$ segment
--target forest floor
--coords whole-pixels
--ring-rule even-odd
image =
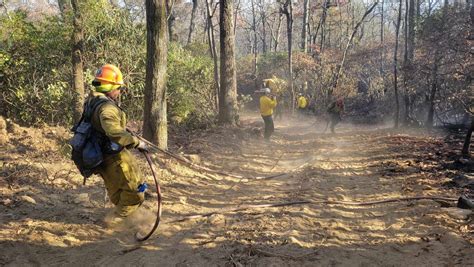
[[[147,241],[138,244],[133,238],[137,228],[147,232],[154,220],[155,199],[152,191],[138,214],[116,228],[106,228],[104,218],[113,206],[105,201],[102,179],[94,176],[83,187],[82,179],[67,156],[66,141],[70,136],[67,129],[56,127],[24,128],[10,124],[8,131],[8,142],[0,151],[0,266],[48,265],[181,266],[468,266],[474,266],[474,219],[471,211],[454,208],[455,203],[429,200],[398,202],[364,206],[351,206],[316,203],[321,200],[366,201],[415,196],[445,196],[457,199],[461,193],[473,197],[473,161],[457,161],[463,136],[457,133],[404,131],[372,126],[338,125],[336,134],[322,133],[325,123],[277,121],[273,140],[269,144],[260,137],[261,117],[244,115],[241,128],[225,128],[172,135],[170,150],[190,159],[202,166],[244,176],[240,178],[193,170],[172,159],[158,155],[154,157],[164,167],[158,171],[164,199],[162,222],[156,233]],[[252,204],[272,204],[303,200],[313,202],[309,204],[243,210],[177,222],[172,222],[189,215],[224,210]],[[143,157],[137,154],[148,178],[152,182]],[[285,174],[274,178],[263,178],[275,174]]]

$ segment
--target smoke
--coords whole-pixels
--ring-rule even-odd
[[[114,210],[111,211],[105,216],[104,221],[108,228],[112,230],[121,232],[126,231],[139,231],[144,232],[149,230],[154,223],[156,219],[156,214],[149,209],[143,206],[141,206],[133,213],[129,216],[124,218],[125,217],[120,217],[116,215]]]

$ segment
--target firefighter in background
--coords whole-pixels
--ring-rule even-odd
[[[276,119],[277,118],[281,119],[283,118],[285,95],[284,97],[284,92],[287,87],[286,81],[282,79],[278,78],[274,75],[272,75],[272,77],[267,79],[263,79],[263,88],[269,88],[271,91],[271,93],[278,97],[278,105],[275,107],[274,112],[274,116],[272,116]]]
[[[335,126],[342,120],[342,116],[344,112],[344,99],[341,97],[334,101],[329,105],[327,110],[329,117],[329,127],[331,131],[331,133],[335,133]]]
[[[307,106],[308,106],[308,101],[306,97],[301,93],[298,94],[297,103],[297,107],[299,115],[302,116],[305,114]]]
[[[263,88],[262,90],[264,94],[260,98],[260,110],[262,118],[264,121],[265,127],[264,136],[265,140],[269,141],[271,136],[274,131],[274,125],[272,116],[273,114],[273,110],[277,105],[276,96],[272,95],[271,92],[270,88]]]

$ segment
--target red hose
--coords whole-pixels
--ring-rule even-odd
[[[142,151],[151,169],[153,176],[156,188],[157,196],[157,215],[156,220],[153,227],[150,232],[146,235],[142,237],[138,231],[135,235],[135,238],[140,242],[147,240],[155,231],[158,227],[160,223],[161,218],[162,206],[162,197],[160,188],[154,167],[153,163],[147,151]]]

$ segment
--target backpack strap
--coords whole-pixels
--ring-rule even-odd
[[[91,121],[92,116],[97,108],[103,104],[110,101],[107,97],[95,97],[97,98],[90,99],[87,103],[83,113],[84,119],[84,121],[89,122]]]

